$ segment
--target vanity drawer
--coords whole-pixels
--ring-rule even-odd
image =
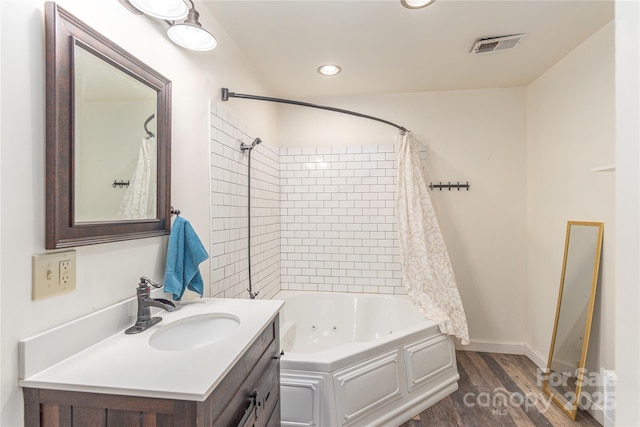
[[[266,427],[281,427],[281,414],[280,401],[279,399],[276,403],[274,408],[267,422]]]
[[[279,405],[280,383],[280,368],[278,359],[272,359],[267,371],[262,376],[261,383],[258,387],[258,417],[256,427],[260,427],[267,426],[275,407]],[[278,411],[278,420],[280,417]]]
[[[170,426],[194,426],[183,420],[196,419],[196,402],[129,396],[54,390],[24,388],[25,418],[24,423],[25,427],[74,427],[78,426],[107,427]]]
[[[256,406],[256,427],[261,419],[265,421],[270,413],[264,410],[264,399],[269,394],[266,403],[271,409],[279,397],[279,346],[278,331],[279,321],[277,316],[275,320],[255,342],[256,349],[251,348],[245,355],[233,368],[222,383],[215,389],[211,397],[205,404],[213,415],[213,427],[236,426],[241,421],[246,409],[251,405],[253,395],[255,396]],[[274,384],[278,386],[274,395]]]

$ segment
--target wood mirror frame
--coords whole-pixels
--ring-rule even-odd
[[[54,2],[45,2],[46,87],[46,249],[52,249],[165,235],[170,233],[170,156],[171,134],[171,81],[164,77],[60,7]],[[78,46],[82,47],[114,67],[143,83],[157,92],[157,156],[156,217],[152,219],[78,222],[74,218],[74,173],[75,168],[74,113],[74,49]]]
[[[585,377],[585,368],[600,266],[604,223],[600,222],[568,221],[567,226],[562,269],[554,327],[543,385],[543,390],[571,419],[575,421],[579,404],[581,400],[582,384]],[[593,236],[582,236],[582,241],[578,239],[578,227],[589,228]],[[581,245],[587,237],[592,246]],[[568,354],[572,359],[567,361],[563,358]],[[571,352],[561,351],[569,347]],[[557,337],[561,329],[561,337]],[[577,278],[577,272],[582,273]]]

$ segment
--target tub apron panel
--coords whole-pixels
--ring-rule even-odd
[[[398,351],[396,350],[336,372],[333,376],[336,400],[337,414],[341,424],[345,426],[351,425],[360,418],[373,410],[378,409],[393,401],[401,398],[400,386],[401,382]]]
[[[404,353],[406,364],[406,375],[408,391],[411,392],[417,388],[430,382],[439,376],[447,373],[447,371],[456,370],[455,363],[455,355],[454,348],[447,337],[443,336],[439,336],[417,342],[404,348]]]
[[[281,318],[281,341],[285,354],[281,359],[281,403],[282,427],[376,427],[400,425],[456,390],[459,375],[457,371],[453,338],[441,334],[435,323],[423,317],[406,297],[398,296],[309,292],[295,293],[285,292],[275,297],[286,301]]]
[[[326,379],[321,375],[310,373],[298,373],[283,371],[281,374],[281,401],[287,401],[286,405],[281,405],[281,426],[294,427],[332,425],[323,412],[323,401],[326,397],[325,389]]]

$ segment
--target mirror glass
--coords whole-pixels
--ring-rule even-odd
[[[46,92],[46,248],[50,249],[149,237],[170,234],[171,82],[166,78],[85,24],[53,2],[45,2]]]
[[[100,221],[114,221],[126,219],[156,219],[157,166],[155,117],[156,113],[157,91],[108,63],[80,46],[76,46],[74,53],[75,156],[74,185],[74,202],[75,222]]]
[[[586,358],[599,270],[602,242],[603,222],[587,222],[569,221],[567,225],[564,256],[555,322],[543,390],[574,420],[577,412]]]

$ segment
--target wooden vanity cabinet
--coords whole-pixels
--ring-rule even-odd
[[[24,388],[25,427],[156,427],[263,427],[280,426],[280,371],[279,320],[276,316],[204,402],[130,396],[28,388]]]

